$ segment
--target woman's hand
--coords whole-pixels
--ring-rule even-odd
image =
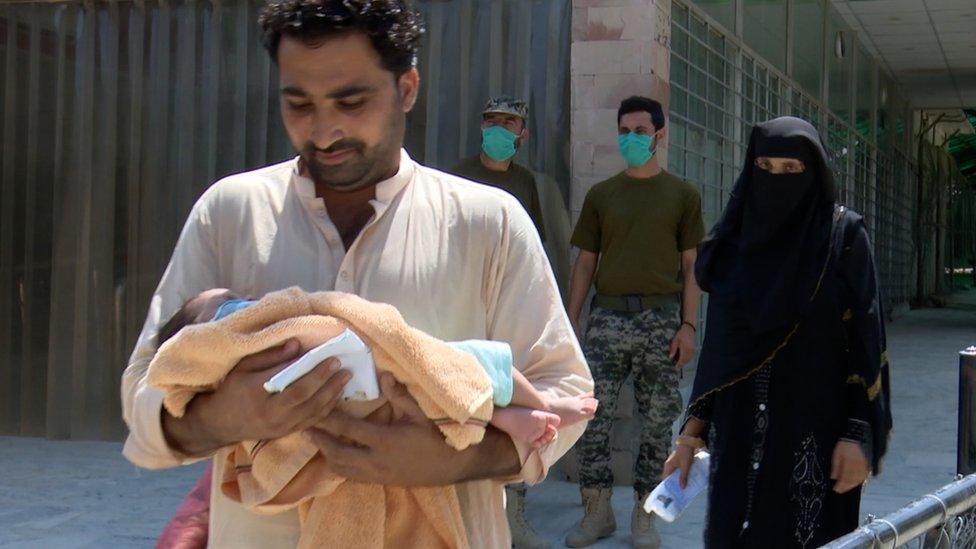
[[[832,457],[831,479],[835,481],[833,491],[839,494],[845,493],[856,487],[861,486],[868,478],[870,471],[868,462],[859,444],[850,441],[842,440],[836,444]]]
[[[690,446],[684,445],[678,445],[668,458],[663,466],[662,479],[666,478],[676,470],[681,470],[679,481],[682,490],[686,487],[689,474],[694,459],[695,449]]]

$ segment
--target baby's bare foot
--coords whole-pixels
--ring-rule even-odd
[[[504,408],[496,408],[493,413],[491,424],[515,438],[531,444],[537,448],[549,443],[555,438],[556,428],[560,423],[560,417],[553,413],[517,406],[511,406]]]
[[[532,444],[532,447],[536,449],[540,448],[552,442],[556,438],[557,432],[557,428],[560,422],[559,416],[549,414],[551,415],[550,420],[546,427],[544,434]]]
[[[592,391],[584,394],[566,397],[552,398],[549,403],[549,411],[559,416],[561,420],[561,425],[565,426],[588,420],[593,418],[598,406],[598,401],[594,397]]]

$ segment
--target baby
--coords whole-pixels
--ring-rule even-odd
[[[491,424],[516,439],[527,442],[537,449],[553,440],[558,426],[564,426],[587,420],[594,416],[598,403],[591,393],[567,397],[555,397],[539,391],[514,367],[511,350],[506,344],[483,340],[470,340],[461,342],[447,342],[453,347],[474,356],[492,381],[494,408]],[[187,325],[219,320],[257,302],[253,300],[243,299],[226,289],[219,288],[204,291],[188,301],[160,330],[157,336],[159,347]]]

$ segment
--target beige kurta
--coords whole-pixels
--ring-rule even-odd
[[[224,179],[211,187],[194,206],[150,306],[147,320],[122,381],[123,416],[131,430],[123,452],[134,464],[149,468],[171,467],[194,461],[174,452],[165,442],[160,421],[162,393],[145,384],[146,369],[156,350],[153,338],[159,327],[189,298],[208,288],[227,287],[242,295],[258,296],[295,285],[309,291],[338,290],[394,305],[411,325],[443,340],[488,339],[509,342],[517,366],[538,389],[565,396],[592,390],[592,380],[564,310],[551,269],[532,221],[516,200],[508,194],[418,165],[403,151],[398,174],[378,184],[372,204],[376,213],[347,252],[312,182],[298,173],[297,159]],[[291,547],[298,541],[298,521],[294,511],[265,517],[247,511],[213,489],[209,543],[216,547]],[[510,547],[500,481],[477,481],[456,485],[467,533],[473,547]],[[515,442],[524,466],[519,477],[531,483],[542,481],[549,467],[579,438],[586,424],[560,429],[558,441],[535,453],[527,444]],[[215,470],[214,479],[222,478],[222,471]]]

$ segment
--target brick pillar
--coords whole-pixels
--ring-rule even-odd
[[[644,95],[660,101],[667,113],[669,100],[669,54],[671,11],[671,0],[573,0],[571,67],[571,174],[570,209],[574,224],[579,215],[585,195],[594,184],[621,171],[625,166],[617,147],[616,111],[621,100],[632,95]],[[632,485],[632,468],[639,438],[639,427],[633,418],[635,404],[630,382],[622,389],[616,412],[617,420],[611,438],[616,484]],[[577,480],[575,453],[570,451],[553,472],[554,478]],[[666,167],[667,139],[657,149],[658,158]]]

